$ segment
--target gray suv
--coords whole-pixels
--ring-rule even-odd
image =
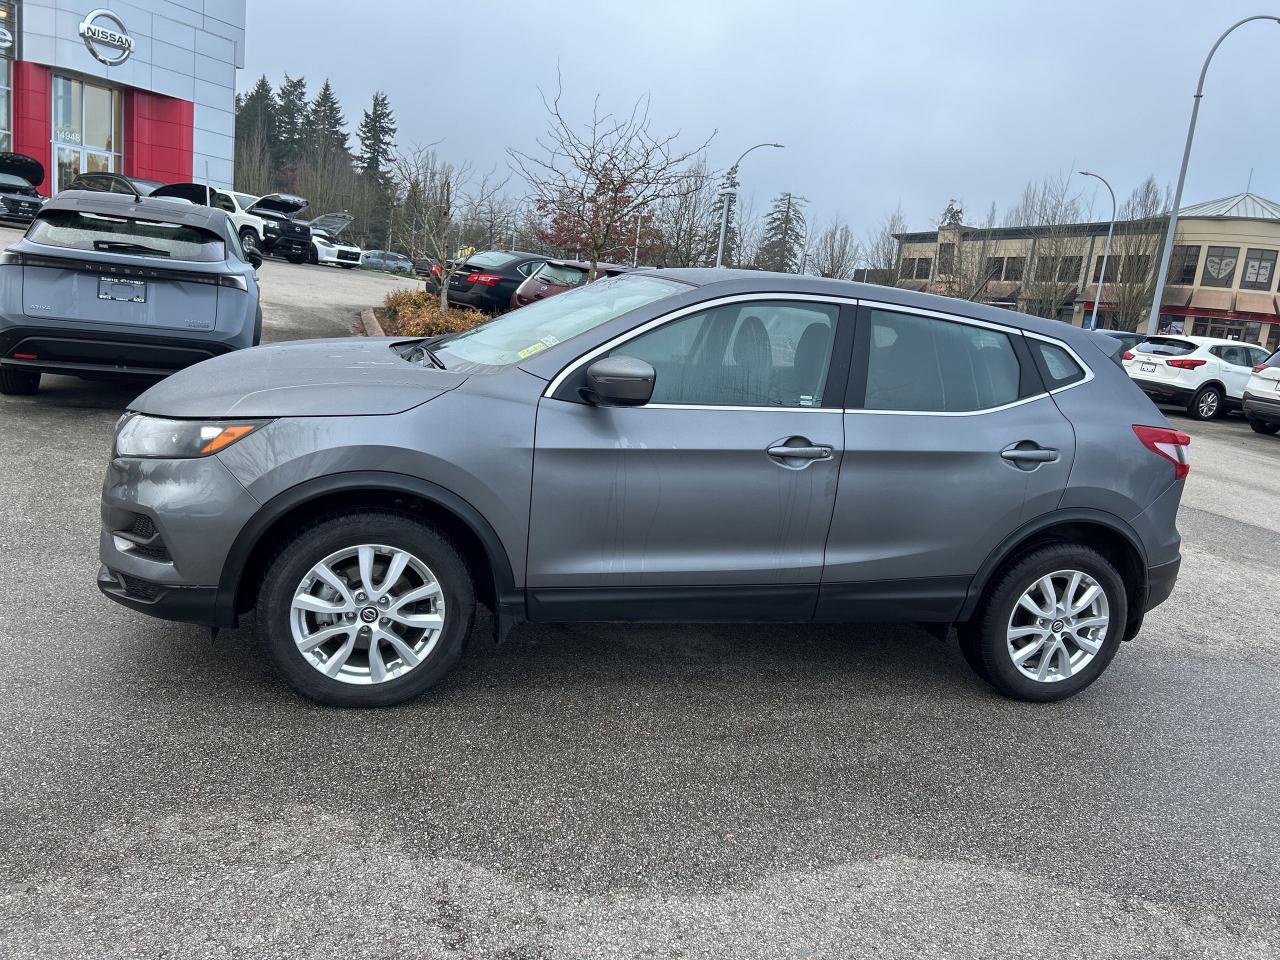
[[[206,361],[142,393],[120,422],[103,492],[100,587],[112,599],[155,616],[229,628],[250,610],[270,658],[293,687],[319,702],[352,706],[394,704],[427,690],[457,662],[479,602],[492,608],[499,641],[520,621],[913,621],[940,632],[955,624],[964,655],[976,672],[1009,697],[1058,700],[1087,687],[1174,586],[1180,558],[1175,518],[1187,471],[1187,444],[1117,365],[1117,341],[1053,321],[897,289],[796,276],[714,270],[650,270],[606,279],[520,309],[468,332],[426,340],[348,339],[270,346]]]
[[[0,394],[28,394],[37,391],[43,371],[93,378],[120,375],[162,376],[216,355],[256,344],[262,331],[256,268],[262,258],[255,252],[246,255],[225,212],[177,200],[153,200],[126,193],[67,190],[40,208],[24,237],[0,255]]]

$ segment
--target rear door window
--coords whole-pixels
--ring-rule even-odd
[[[225,241],[219,234],[192,226],[70,210],[51,210],[43,213],[34,221],[27,235],[27,240],[44,245],[75,250],[162,258],[192,262],[218,262],[226,259]]]
[[[908,313],[871,310],[865,410],[920,412],[971,412],[1003,406],[1020,399],[1021,366],[1009,335],[997,330]]]
[[[1163,356],[1182,356],[1193,352],[1198,348],[1195,343],[1175,338],[1165,337],[1153,337],[1146,340],[1136,346],[1135,350],[1140,353],[1153,354]]]

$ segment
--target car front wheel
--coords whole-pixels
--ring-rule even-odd
[[[11,395],[28,395],[37,392],[42,374],[37,370],[19,369],[0,367],[0,394]]]
[[[1208,384],[1197,392],[1188,408],[1188,413],[1190,417],[1197,420],[1206,421],[1216,418],[1222,410],[1222,392],[1216,387]]]
[[[1117,651],[1127,618],[1127,598],[1124,583],[1111,561],[1089,546],[1051,543],[1026,554],[1004,571],[989,589],[974,621],[959,630],[962,652],[978,674],[1005,696],[1020,700],[1044,702],[1061,700],[1078,693],[1098,678]]]
[[[451,543],[428,526],[401,513],[362,511],[332,517],[303,530],[277,552],[267,569],[256,608],[258,632],[276,668],[295,689],[316,702],[339,707],[371,707],[398,704],[418,696],[445,676],[457,662],[474,618],[474,589],[465,563]]]
[[[239,239],[244,250],[247,256],[252,250],[260,250],[260,245],[257,235],[254,230],[246,227],[239,232]]]

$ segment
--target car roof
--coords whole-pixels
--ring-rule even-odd
[[[136,198],[130,195],[95,191],[68,190],[60,193],[42,207],[41,214],[51,211],[64,210],[93,213],[109,216],[125,216],[195,227],[223,233],[228,219],[226,213],[221,210],[192,204],[188,201],[163,198]]]
[[[934,311],[1027,331],[1060,340],[1073,346],[1088,344],[1096,348],[1098,340],[1094,333],[1059,320],[1042,318],[999,307],[896,287],[794,274],[750,270],[715,268],[642,268],[627,275],[663,277],[703,288],[712,294],[711,287],[721,287],[714,293],[726,295],[771,293],[793,293],[867,300],[910,309]]]

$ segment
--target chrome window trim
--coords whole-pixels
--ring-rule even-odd
[[[557,391],[579,368],[612,349],[663,325],[707,309],[739,302],[787,300],[858,307],[864,306],[891,312],[913,314],[1042,341],[1063,349],[1086,374],[1082,379],[1062,387],[1038,393],[1000,406],[968,411],[921,411],[826,407],[785,407],[650,403],[635,408],[760,412],[764,411],[903,416],[961,417],[997,413],[1070,390],[1092,381],[1095,376],[1093,370],[1069,344],[1057,338],[1022,328],[938,311],[882,301],[814,294],[776,293],[754,293],[723,296],[678,309],[617,336],[568,363],[550,382],[542,394],[543,398],[552,399]]]
[[[770,294],[753,293],[729,295],[708,300],[672,311],[619,335],[570,362],[552,379],[542,395],[545,398],[552,398],[554,394],[579,368],[612,349],[663,325],[715,307],[741,302],[790,300],[815,303],[833,304],[839,306],[857,306],[858,302],[855,298],[834,297],[827,295],[817,295],[782,293]],[[784,409],[802,409],[808,412],[824,409],[833,410],[838,408],[784,408],[764,406],[744,407],[752,411]],[[693,409],[733,409],[732,407],[716,405],[689,405]],[[644,407],[668,406],[674,408],[685,408],[685,405],[644,404]]]

